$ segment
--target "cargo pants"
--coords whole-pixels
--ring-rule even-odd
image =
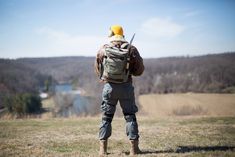
[[[100,140],[104,140],[108,139],[111,135],[112,131],[112,127],[111,125],[112,121],[116,108],[117,102],[119,101],[121,107],[126,121],[126,133],[130,141],[131,140],[136,140],[140,137],[139,136],[138,126],[135,114],[138,110],[138,109],[135,103],[134,88],[131,82],[127,82],[127,83],[118,84],[112,83],[106,83],[104,86],[102,94],[102,99],[101,110],[103,114],[102,115],[102,119],[99,132],[99,138]]]

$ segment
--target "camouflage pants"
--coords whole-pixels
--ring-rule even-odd
[[[102,94],[102,100],[101,109],[103,113],[102,118],[102,120],[99,132],[99,138],[100,140],[104,140],[108,139],[111,135],[112,131],[112,127],[111,125],[112,121],[116,108],[117,102],[119,101],[121,107],[126,121],[126,133],[128,137],[130,140],[134,140],[139,138],[138,130],[138,126],[135,114],[138,110],[138,109],[135,103],[134,91],[134,87],[133,87],[131,82],[121,84],[107,83],[104,86]]]

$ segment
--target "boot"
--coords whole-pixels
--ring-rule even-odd
[[[107,140],[100,140],[100,145],[99,156],[102,157],[106,155],[107,153]]]
[[[140,153],[141,152],[138,145],[139,145],[139,141],[137,140],[130,140],[131,147],[130,151],[130,155],[132,156]]]

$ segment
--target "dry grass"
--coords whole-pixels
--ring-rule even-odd
[[[54,117],[53,114],[54,109],[55,107],[55,103],[53,97],[48,98],[50,99],[46,99],[42,101],[43,108],[44,108],[46,112],[42,113],[41,117],[44,118],[50,118]]]
[[[225,94],[221,95],[213,94],[171,94],[167,95],[149,95],[140,97],[141,108],[145,113],[145,117],[141,114],[137,115],[139,124],[140,137],[140,147],[143,153],[137,156],[174,156],[178,157],[185,156],[235,156],[235,124],[234,95]],[[32,119],[0,120],[0,156],[17,156],[21,157],[32,156],[47,156],[52,157],[77,156],[98,156],[98,150],[99,146],[98,135],[100,117],[60,118],[52,118],[51,112],[47,112],[42,115],[40,119]],[[129,142],[125,134],[125,119],[115,116],[113,123],[113,132],[109,142],[108,151],[110,156],[129,156]],[[49,99],[43,102],[43,106],[49,110],[53,108],[53,101]],[[183,115],[192,115],[190,116],[181,116]],[[226,114],[226,117],[221,116]]]
[[[36,119],[14,120],[4,120],[0,121],[0,156],[55,156],[97,156],[98,152],[98,139],[97,139],[99,124],[99,118],[82,118],[56,119]],[[139,117],[140,145],[143,152],[144,153],[137,156],[234,156],[235,136],[235,117],[201,118],[157,118]],[[125,134],[125,123],[123,119],[115,117],[113,124],[113,134],[109,141],[108,153],[111,153],[107,156],[128,156],[129,152],[129,144]]]
[[[157,117],[165,116],[169,116],[194,115],[219,116],[235,116],[235,94],[199,94],[189,93],[187,94],[160,94],[144,95],[139,97],[139,101],[141,105],[142,112],[143,112],[150,116]]]

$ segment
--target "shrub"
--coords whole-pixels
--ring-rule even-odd
[[[12,95],[6,98],[4,102],[4,106],[7,108],[8,112],[13,113],[18,115],[22,115],[34,113],[38,113],[42,110],[41,109],[42,106],[40,97],[35,95],[26,93],[27,94],[20,94]]]
[[[222,92],[225,93],[235,93],[235,86],[233,86],[225,88]]]

